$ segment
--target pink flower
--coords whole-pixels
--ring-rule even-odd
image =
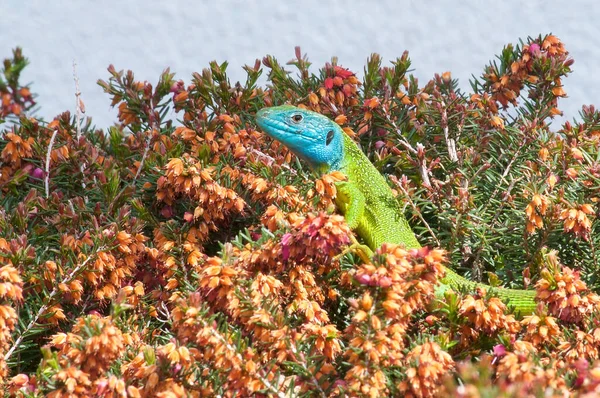
[[[41,179],[43,178],[45,173],[44,172],[40,167],[33,169],[30,173],[30,177],[37,179]]]
[[[498,344],[493,347],[493,352],[495,356],[500,358],[506,355],[506,351],[507,353],[505,346],[501,344]]]
[[[367,274],[358,274],[360,275],[356,275],[355,278],[360,284],[365,285],[369,285],[371,281],[371,276]]]
[[[290,253],[290,246],[292,242],[293,237],[291,233],[287,233],[282,236],[281,242],[282,246],[282,258],[285,262],[289,259]]]
[[[588,371],[589,366],[589,362],[584,358],[579,358],[573,365],[577,373],[577,378],[576,378],[574,383],[574,387],[578,388],[578,387],[582,386],[585,381]]]
[[[383,288],[387,288],[391,286],[392,284],[392,280],[391,278],[387,276],[384,276],[380,278],[377,284],[379,287]]]
[[[175,376],[176,375],[182,370],[183,367],[179,362],[172,367],[172,372]]]
[[[96,381],[96,388],[97,388],[96,392],[99,396],[104,394],[104,392],[106,392],[108,385],[108,380],[104,379],[99,379],[101,380]]]
[[[410,256],[420,259],[424,258],[428,255],[431,250],[427,247],[426,246],[418,249],[410,249],[409,252]]]
[[[343,79],[349,78],[350,77],[354,75],[354,73],[347,69],[336,65],[335,67],[334,65],[334,70],[335,74]]]
[[[172,217],[174,213],[172,207],[168,205],[163,207],[160,213],[163,217],[167,218],[171,218]]]
[[[325,88],[328,89],[332,89],[334,85],[333,80],[333,79],[328,77],[328,78],[325,79],[324,84]]]
[[[529,45],[529,53],[534,56],[539,56],[541,52],[541,50],[540,46],[536,43],[533,43]]]

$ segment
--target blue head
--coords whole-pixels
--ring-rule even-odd
[[[298,156],[308,162],[316,170],[329,171],[339,169],[343,156],[343,131],[337,123],[325,116],[315,112],[288,105],[264,108],[257,112],[256,119],[258,126],[267,134],[282,143]]]

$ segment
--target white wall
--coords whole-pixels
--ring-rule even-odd
[[[479,75],[483,66],[508,42],[517,43],[518,38],[552,32],[563,40],[575,61],[573,74],[564,84],[570,97],[559,104],[569,119],[577,115],[581,105],[595,103],[600,106],[600,75],[597,71],[600,58],[600,47],[597,43],[600,36],[600,4],[593,1],[444,1],[328,1],[324,0],[282,1],[271,0],[253,1],[152,1],[0,0],[0,58],[8,57],[13,46],[22,46],[31,63],[24,76],[24,82],[31,82],[42,107],[38,115],[48,119],[67,109],[74,109],[73,59],[77,60],[82,96],[88,112],[99,127],[106,127],[116,119],[116,112],[110,109],[108,98],[96,84],[98,78],[107,79],[106,67],[112,63],[118,69],[132,69],[139,79],[155,82],[161,71],[168,66],[187,83],[193,71],[200,71],[212,60],[229,61],[231,77],[236,80],[244,77],[242,66],[271,53],[284,62],[294,57],[294,46],[300,45],[317,67],[335,55],[339,56],[340,64],[361,73],[366,57],[373,52],[379,52],[387,62],[409,49],[417,77],[423,82],[435,73],[449,70],[462,81],[461,87],[468,89],[468,78],[473,74]]]

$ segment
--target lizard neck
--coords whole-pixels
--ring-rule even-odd
[[[416,248],[420,247],[419,243],[406,218],[402,209],[383,175],[377,170],[364,153],[350,137],[346,136],[344,140],[344,148],[342,160],[339,170],[347,176],[349,181],[359,190],[364,197],[365,203],[365,212],[358,227],[357,232],[374,251],[384,242],[404,245],[408,248]]]
[[[343,137],[340,143],[340,150],[335,153],[335,157],[332,158],[325,163],[319,163],[317,164],[310,162],[310,159],[307,159],[315,173],[319,176],[325,174],[335,171],[340,171],[344,172],[347,168],[347,166],[350,160],[347,149],[350,144],[356,146],[346,134],[342,132]],[[350,143],[347,141],[350,140]]]

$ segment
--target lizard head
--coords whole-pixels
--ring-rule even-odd
[[[326,172],[339,169],[343,156],[343,131],[337,123],[325,116],[315,112],[288,105],[264,108],[257,112],[256,119],[258,126],[267,134],[282,143],[298,156],[308,162],[312,168]]]

